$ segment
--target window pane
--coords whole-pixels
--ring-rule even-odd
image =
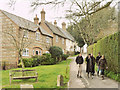
[[[27,50],[26,53],[26,55],[29,55],[29,50]]]

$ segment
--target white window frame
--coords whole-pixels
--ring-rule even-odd
[[[56,34],[56,42],[58,42],[58,36]]]
[[[36,32],[36,40],[40,40],[40,32]],[[38,36],[37,37],[37,35],[38,35]]]
[[[62,50],[63,52],[64,55],[64,49]]]
[[[23,48],[23,55],[21,56],[29,56],[29,49],[25,48],[24,50]],[[24,51],[25,49],[25,53]]]
[[[47,35],[46,39],[46,43],[50,43],[50,39]]]
[[[24,37],[27,37],[28,39],[28,32],[29,31],[25,30],[23,32]]]
[[[35,50],[33,50],[33,57],[35,54]]]
[[[62,44],[64,44],[64,38],[62,38]]]
[[[42,50],[40,49],[39,54],[41,57],[42,53]]]

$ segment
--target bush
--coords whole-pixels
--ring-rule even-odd
[[[96,57],[98,54],[99,51],[102,55],[105,55],[106,61],[107,59],[108,67],[109,67],[108,70],[116,73],[118,72],[118,55],[120,55],[120,52],[117,51],[119,50],[118,47],[119,49],[118,44],[118,34],[120,34],[120,32],[118,33],[116,33],[107,37],[100,39],[102,40],[96,41],[98,42],[94,44],[89,46],[88,49],[88,53],[94,53],[92,54]]]
[[[48,53],[44,54],[41,56],[36,55],[38,56],[32,56],[32,58],[24,58],[23,61],[25,67],[33,67],[37,66],[41,64],[42,65],[51,65],[56,64],[56,59],[52,58],[51,55],[52,54],[50,54]],[[17,65],[20,67],[21,67],[21,62]]]
[[[25,67],[32,67],[33,65],[33,58],[23,58],[23,62]]]
[[[120,82],[120,78],[119,77],[120,73],[118,74],[115,73],[111,71],[105,71],[105,76],[106,76],[112,79]]]
[[[100,39],[102,40],[96,41],[98,42],[94,44],[89,46],[88,49],[88,53],[93,53],[94,56],[97,56],[99,51],[103,56],[104,54],[107,61],[108,69],[109,70],[105,72],[105,74],[106,76],[118,81],[120,81],[120,80],[119,80],[117,75],[120,75],[120,71],[118,71],[120,66],[119,66],[118,62],[118,58],[120,58],[120,52],[117,51],[120,50],[120,47],[117,46],[120,44],[120,40],[119,42],[118,37],[120,36],[120,32],[116,33],[107,37]]]
[[[62,56],[62,60],[66,60],[69,56],[68,54],[63,54]]]
[[[53,47],[50,47],[49,51],[52,57],[53,58],[58,60],[59,61],[60,60],[60,56],[64,53],[63,52],[61,48],[56,46],[51,46]]]
[[[51,65],[56,64],[56,59],[52,58],[51,55],[52,54],[46,53],[45,54],[44,53],[42,57],[41,55],[41,65]]]

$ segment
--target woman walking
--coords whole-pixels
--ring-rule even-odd
[[[102,56],[98,62],[98,63],[100,67],[101,72],[102,80],[104,80],[104,70],[109,67],[106,67],[107,63],[106,59],[105,58],[103,54]]]
[[[92,69],[93,65],[93,60],[91,58],[91,54],[89,54],[86,58],[87,65],[86,66],[86,70],[88,78],[89,78],[89,73],[91,77],[92,77],[93,67]],[[92,78],[92,79],[93,79],[94,78]]]

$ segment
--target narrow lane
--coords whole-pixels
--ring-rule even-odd
[[[115,81],[106,77],[105,76],[105,80],[102,80],[101,77],[96,76],[96,72],[95,75],[93,78],[92,80],[92,78],[88,78],[86,74],[86,66],[85,62],[84,62],[82,70],[82,77],[84,78],[80,79],[82,78],[78,78],[76,77],[78,69],[77,65],[75,61],[75,58],[77,57],[70,57],[70,59],[74,59],[73,60],[70,65],[70,77],[69,88],[118,88],[118,82]],[[84,58],[87,56],[83,55]]]

